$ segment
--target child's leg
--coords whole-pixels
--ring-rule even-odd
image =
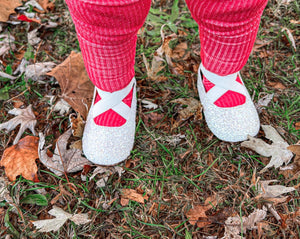
[[[188,6],[191,12],[193,17],[199,25],[199,30],[201,45],[201,57],[203,65],[210,71],[220,75],[228,75],[240,71],[247,61],[251,52],[257,33],[262,13],[267,3],[267,0],[186,0]]]
[[[96,87],[104,91],[112,92],[122,89],[127,86],[134,76],[134,67],[137,32],[144,22],[150,8],[151,0],[66,0],[73,20],[75,25],[77,34],[85,64],[89,77]],[[108,111],[94,118],[96,124],[106,126],[120,126],[126,122],[123,118],[119,115],[112,111]],[[99,97],[96,97],[95,103],[99,102]]]
[[[267,0],[186,0],[193,17],[199,25],[199,30],[201,46],[201,56],[202,62],[199,72],[198,89],[201,101],[203,105],[205,118],[208,125],[212,132],[220,139],[233,142],[246,140],[248,134],[252,136],[257,134],[260,125],[258,116],[253,103],[238,73],[246,63],[251,52],[257,33],[262,13],[267,3]]]
[[[75,25],[84,61],[89,77],[96,87],[94,103],[90,110],[83,137],[83,151],[89,160],[95,163],[105,165],[115,164],[126,159],[129,155],[134,143],[136,102],[135,89],[134,68],[137,31],[143,24],[150,8],[151,0],[66,0],[73,20]]]

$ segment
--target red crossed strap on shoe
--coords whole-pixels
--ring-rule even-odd
[[[131,82],[124,88],[118,91],[113,92],[109,92],[103,91],[95,87],[95,102],[92,109],[93,111],[94,123],[100,126],[113,127],[117,127],[121,126],[125,124],[130,114],[131,107],[133,95],[133,91],[135,82],[135,78],[133,78]]]
[[[233,107],[244,104],[246,100],[245,92],[241,88],[243,84],[238,73],[233,74],[226,76],[220,76],[210,72],[202,66],[201,70],[203,74],[203,84],[205,88],[206,92],[210,92],[209,97],[216,93],[218,95],[213,98],[215,99],[214,103],[216,106],[226,108]],[[218,86],[224,89],[221,91],[217,90]],[[219,82],[224,80],[224,82],[221,82],[221,86]],[[217,85],[216,89],[214,91],[214,87]],[[240,86],[236,85],[240,83]],[[209,79],[206,78],[209,77]]]

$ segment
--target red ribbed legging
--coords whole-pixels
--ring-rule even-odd
[[[143,24],[150,8],[151,0],[66,0],[73,20],[75,25],[86,68],[90,78],[97,87],[105,91],[115,91],[123,88],[130,82],[134,75],[134,63],[137,33],[138,30]],[[246,64],[254,43],[258,29],[261,15],[267,3],[267,0],[185,0],[193,17],[199,25],[200,38],[201,44],[201,57],[203,65],[209,70],[220,75],[225,75],[237,72]]]

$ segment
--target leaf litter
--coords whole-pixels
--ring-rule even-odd
[[[95,229],[99,225],[104,225],[103,230],[94,231],[96,237],[105,237],[103,233],[109,233],[116,237],[122,237],[124,230],[127,230],[129,224],[135,228],[138,233],[142,233],[148,236],[160,236],[171,237],[185,226],[186,228],[186,238],[190,238],[189,235],[211,238],[220,238],[220,234],[224,232],[224,223],[228,217],[233,217],[233,214],[229,212],[228,208],[225,208],[225,212],[222,220],[217,218],[219,216],[214,214],[222,214],[220,209],[219,211],[217,206],[206,211],[205,212],[206,218],[197,217],[199,222],[212,222],[199,230],[195,231],[191,225],[181,224],[184,220],[181,216],[177,216],[177,214],[181,214],[187,205],[190,205],[192,201],[196,203],[209,191],[214,190],[214,186],[221,188],[221,181],[215,178],[212,173],[219,173],[220,179],[224,183],[225,181],[230,184],[230,180],[236,180],[237,184],[228,185],[238,192],[241,184],[241,180],[236,178],[231,172],[224,170],[223,166],[232,166],[226,160],[219,164],[215,164],[208,172],[205,177],[201,177],[201,183],[198,179],[190,182],[204,190],[200,193],[190,184],[183,178],[177,181],[177,175],[163,175],[164,181],[156,180],[156,179],[161,177],[162,168],[168,168],[168,171],[162,171],[168,173],[172,170],[178,170],[178,173],[188,173],[195,172],[202,171],[205,165],[199,163],[199,159],[205,158],[206,150],[208,145],[201,139],[206,137],[208,142],[212,142],[212,136],[207,136],[205,128],[200,130],[199,129],[199,124],[189,125],[187,126],[193,126],[193,133],[200,141],[196,144],[190,140],[190,135],[184,131],[176,131],[175,135],[168,137],[170,130],[166,125],[169,123],[171,112],[165,111],[166,105],[158,100],[152,101],[148,100],[148,101],[157,103],[159,108],[157,111],[147,114],[152,122],[162,121],[157,128],[157,132],[154,131],[151,133],[161,139],[160,143],[162,147],[165,147],[175,160],[171,160],[174,165],[166,165],[164,164],[170,160],[169,156],[163,158],[164,154],[157,149],[157,143],[152,140],[148,141],[147,135],[144,135],[140,132],[138,132],[136,148],[145,147],[150,156],[150,160],[145,163],[144,159],[141,157],[147,157],[142,154],[133,153],[134,157],[127,160],[134,163],[128,163],[129,171],[125,172],[125,176],[116,180],[101,180],[117,172],[112,169],[106,170],[97,168],[90,174],[97,173],[94,177],[92,183],[90,180],[90,175],[85,178],[89,182],[85,184],[87,191],[75,196],[81,197],[79,199],[88,197],[88,202],[89,208],[95,207],[97,210],[102,207],[105,210],[94,217],[95,223]],[[158,92],[158,97],[162,95],[168,95],[165,97],[163,96],[163,101],[170,101],[174,99],[175,92],[178,96],[178,92],[165,83],[171,75],[166,70],[171,70],[173,80],[183,86],[187,83],[194,82],[195,75],[187,71],[197,72],[194,70],[199,66],[193,62],[192,68],[187,68],[186,63],[191,65],[191,60],[189,54],[190,51],[188,42],[192,44],[192,54],[199,56],[199,49],[194,49],[193,46],[199,46],[198,41],[194,40],[191,42],[190,38],[185,37],[185,38],[180,35],[183,31],[189,36],[195,36],[196,32],[188,28],[182,29],[179,23],[177,25],[172,23],[178,30],[178,35],[176,36],[175,34],[165,37],[161,43],[164,47],[164,51],[154,53],[152,60],[151,68],[149,65],[147,71],[149,80],[159,82],[161,88],[165,90],[163,93]],[[28,18],[42,19],[44,23],[47,20],[39,30],[35,32],[37,37],[43,40],[38,47],[36,44],[33,49],[38,62],[41,58],[39,53],[45,50],[46,58],[51,59],[55,58],[58,62],[62,60],[62,56],[57,54],[57,48],[55,47],[49,50],[46,41],[48,41],[47,34],[52,33],[53,32],[44,32],[48,25],[51,27],[50,20],[44,18],[38,12],[43,10],[37,5],[35,5],[36,1],[46,11],[52,11],[54,7],[54,1],[42,0],[31,1],[34,5],[33,9],[27,5],[27,10],[30,9],[36,13],[26,12],[22,15],[27,16],[22,21],[32,21]],[[35,111],[39,112],[38,121],[39,119],[38,129],[42,131],[47,137],[47,139],[55,140],[50,136],[54,135],[57,140],[59,134],[68,128],[67,120],[52,119],[52,114],[47,118],[46,122],[43,118],[45,111],[49,112],[49,107],[43,106],[42,103],[37,101],[34,104]],[[150,85],[154,83],[145,78],[144,75],[137,75],[138,85],[143,89],[138,92],[141,99],[151,99],[150,96],[154,93],[142,87]],[[79,116],[75,114],[70,121],[74,120],[71,126],[73,133],[72,138],[67,140],[67,144],[70,140],[72,144],[74,137],[80,140],[80,133],[76,134],[84,123],[81,119],[76,122]],[[190,122],[180,115],[180,111],[185,109],[189,106],[185,103],[184,104],[176,103],[175,110],[176,120],[189,123]],[[45,81],[45,85],[42,86],[49,92],[45,93],[52,95],[56,93],[58,88],[57,85],[52,84],[54,78],[52,77],[49,81]],[[282,204],[287,197],[281,196],[274,198],[267,198],[268,201],[271,201],[273,206],[278,202],[281,204],[282,208],[278,213],[283,216],[282,211],[284,211],[286,206]],[[227,200],[233,208],[236,206],[240,198],[238,195],[232,197],[229,192],[228,189],[222,188],[227,195]],[[231,151],[229,144],[223,143],[218,143],[210,148],[212,154],[216,154],[213,151],[221,150],[226,152],[226,148]],[[241,163],[241,172],[244,172],[245,180],[241,178],[246,184],[249,177],[247,170],[251,172],[252,166],[255,167],[258,165],[254,162],[248,167]],[[268,222],[271,217],[269,217],[259,222],[254,223],[254,228],[256,227],[259,234],[262,227],[266,228],[269,226]],[[139,189],[140,185],[143,188],[155,186],[160,193],[153,194],[150,198],[149,194]],[[53,27],[63,24],[61,20],[69,16],[64,12],[59,18],[57,15],[50,19],[55,21]],[[138,40],[144,42],[146,47],[159,47],[159,44],[152,42],[152,39],[144,41],[144,36],[140,36]],[[118,194],[123,189],[128,187],[137,188],[128,193],[132,199],[125,198],[124,196]],[[37,23],[33,22],[25,22],[29,28],[26,28],[24,38],[26,40],[26,32],[33,32]],[[164,5],[166,1],[161,1],[161,6],[164,11],[159,15],[163,23],[169,21],[163,18],[168,13],[168,9],[164,9]],[[131,204],[130,209],[133,213],[134,217],[130,217],[130,214],[127,214],[129,200],[134,200],[135,196],[140,201],[139,203]],[[149,207],[149,206],[153,205],[157,206],[157,212],[150,217],[142,212],[150,212]],[[290,89],[279,83],[275,82],[273,86],[269,84],[269,77],[266,72],[267,82],[271,87],[274,87],[280,89]],[[101,197],[106,197],[111,203],[109,211],[102,202],[102,200],[98,198],[100,192]],[[25,62],[23,57],[22,62],[19,66],[22,68],[19,72],[24,72],[25,66],[33,63],[36,59]],[[162,227],[158,227],[153,230],[153,225],[151,224],[162,221],[168,229],[166,230]],[[262,45],[256,50],[262,52],[264,46],[271,48],[274,41],[267,41],[267,45]],[[64,237],[69,230],[67,222],[60,232]],[[284,167],[292,167],[294,171],[297,169],[296,162],[297,157],[295,155],[293,164],[289,164]],[[19,73],[14,72],[11,77],[11,73],[7,74],[10,78],[4,76],[5,78],[13,80],[17,78]],[[281,225],[276,225],[272,225],[273,233],[280,235],[280,229],[276,230]],[[259,195],[257,199],[263,199],[258,201],[260,203],[265,200],[262,196],[264,190],[255,192]],[[184,14],[180,13],[176,18],[178,22],[184,22]],[[74,174],[72,177],[76,183],[80,183],[79,174]],[[58,110],[59,114],[65,115],[72,112],[71,108],[67,113],[67,107],[65,111]],[[178,78],[174,75],[185,73],[186,76],[184,80]],[[142,106],[153,110],[155,106],[151,104],[147,103]],[[259,102],[262,108],[267,107],[263,105],[271,102],[266,102],[270,99],[266,97],[267,100]],[[63,201],[57,198],[54,198],[53,203],[59,205]],[[57,181],[47,174],[45,175],[51,180],[50,184],[55,184]],[[43,211],[39,209],[38,218],[44,218]],[[36,207],[32,207],[30,208],[23,208],[29,212],[35,211]],[[74,204],[74,200],[70,200],[68,207],[73,208]],[[249,216],[249,207],[241,209]],[[174,1],[173,5],[178,8],[178,6],[182,7],[178,1]],[[38,81],[34,83],[34,86],[38,86],[41,81],[41,77],[38,77]],[[151,185],[149,182],[155,175],[155,184]],[[83,236],[74,226],[74,234],[76,232],[79,236]],[[106,185],[96,191],[95,181],[97,186],[100,185]],[[277,29],[275,26],[274,31],[280,35],[281,28]],[[122,209],[124,214],[115,213],[124,205]],[[47,193],[53,194],[53,190],[51,188],[47,188]],[[270,178],[270,174],[266,173],[264,176],[265,180]],[[257,204],[251,205],[252,198],[249,198],[250,205],[254,207],[256,206],[260,208]],[[25,229],[18,225],[17,228],[26,233]],[[65,89],[76,87],[72,84],[70,88],[66,83]],[[200,152],[196,149],[198,143],[201,147]],[[169,34],[169,31],[164,28],[165,33],[162,35]],[[191,97],[196,98],[197,94],[191,93]],[[278,59],[274,59],[274,65],[278,64]],[[16,38],[16,42],[19,42],[18,36],[13,34]],[[145,125],[150,127],[153,125],[146,122]],[[142,139],[145,146],[141,146],[140,141]],[[265,117],[266,111],[262,111],[262,116]],[[162,137],[159,135],[158,131],[164,133]],[[278,101],[278,97],[277,93],[274,102]],[[25,11],[20,8],[16,8],[17,11]],[[21,51],[27,48],[25,43]],[[191,116],[189,119],[191,122],[195,119]],[[70,98],[77,98],[70,93]],[[27,184],[23,184],[24,187],[30,188]],[[295,216],[299,214],[299,210],[295,212]],[[254,231],[252,237],[258,235]],[[10,19],[16,19],[14,14]],[[72,74],[71,73],[68,80],[72,79]],[[76,110],[74,105],[73,107],[77,113],[81,110]],[[289,148],[287,148],[295,154],[297,154],[294,151]],[[145,201],[142,196],[148,196]],[[154,235],[146,234],[149,232],[156,234]],[[61,89],[62,95],[66,90]],[[245,226],[240,225],[241,231]],[[291,45],[285,41],[287,45],[292,47],[292,43]],[[48,156],[51,154],[49,150],[47,150]],[[218,236],[204,236],[209,234]],[[139,221],[143,221],[144,224],[139,224]],[[246,233],[252,234],[249,229]],[[153,171],[158,174],[151,175]],[[13,223],[15,218],[10,218]],[[268,56],[269,52],[263,52]],[[141,56],[137,56],[141,62]],[[4,58],[4,64],[8,63]],[[272,121],[274,117],[270,117],[271,123]],[[292,233],[292,229],[290,232],[286,231],[285,233]],[[156,0],[152,3],[157,5]],[[13,69],[15,69],[16,64],[14,63]],[[185,130],[186,123],[182,128]],[[76,47],[71,46],[72,49],[76,49]],[[146,90],[146,97],[144,97],[144,93]],[[20,23],[21,19],[15,22]],[[5,30],[6,25],[2,24]],[[283,32],[287,36],[287,31]],[[277,55],[282,55],[279,51]],[[161,109],[164,113],[159,113]],[[173,147],[177,149],[173,152]],[[29,226],[24,224],[28,228],[32,228]],[[269,124],[268,119],[265,123]],[[67,39],[71,40],[73,36]],[[83,120],[85,119],[85,115],[83,115]],[[142,120],[145,120],[142,114]],[[87,166],[86,168],[91,168],[91,166]],[[25,102],[24,98],[20,99]],[[162,56],[158,54],[162,52]],[[262,61],[266,61],[265,57]],[[284,91],[280,91],[280,93],[284,93]],[[183,98],[187,96],[179,96]],[[297,119],[294,127],[296,127]],[[171,121],[171,125],[175,121]],[[152,131],[152,127],[148,129]],[[124,170],[121,166],[120,170]],[[45,173],[41,172],[41,176]],[[184,192],[182,195],[180,190]],[[113,192],[117,190],[117,194]],[[4,227],[0,226],[0,230]],[[294,38],[297,42],[297,37]],[[64,99],[63,96],[59,99]],[[166,146],[165,142],[169,143]],[[281,165],[281,170],[284,169]],[[138,188],[135,187],[138,183]],[[277,186],[275,185],[267,185],[270,186]],[[92,96],[92,90],[90,90],[91,94]],[[185,147],[189,149],[186,151]],[[291,33],[295,34],[292,30]],[[184,59],[184,62],[180,61]],[[293,177],[289,177],[291,180]],[[139,205],[136,207],[133,205]],[[64,82],[59,84],[64,84]]]
[[[261,173],[265,172],[268,168],[273,167],[277,168],[285,164],[287,165],[293,157],[293,153],[289,150],[287,148],[289,145],[279,134],[272,126],[266,125],[262,125],[262,127],[265,133],[267,139],[271,140],[273,142],[271,145],[265,142],[261,139],[250,136],[248,136],[248,141],[241,142],[241,146],[249,148],[255,151],[259,154],[265,157],[271,157],[271,158],[270,162],[266,165],[264,169],[261,170]]]
[[[63,175],[64,173],[68,173],[77,172],[83,169],[84,165],[91,165],[91,162],[86,159],[86,158],[82,156],[82,151],[78,149],[74,148],[68,149],[67,148],[68,141],[72,133],[72,129],[70,128],[63,134],[58,138],[53,156],[49,157],[47,153],[47,149],[48,148],[44,149],[45,140],[45,136],[41,133],[39,135],[40,139],[39,144],[39,152],[38,150],[40,160],[48,169],[54,173],[59,176]]]
[[[32,109],[32,105],[29,105],[26,109],[15,108],[11,110],[7,113],[17,116],[7,122],[3,123],[0,124],[0,130],[6,129],[8,133],[9,132],[13,130],[20,124],[21,124],[19,131],[13,143],[13,144],[17,144],[22,136],[26,129],[28,129],[34,134],[32,135],[36,135],[35,128],[37,121]]]
[[[10,181],[14,181],[18,175],[22,175],[25,178],[29,180],[36,181],[37,179],[37,173],[38,169],[35,161],[39,158],[38,151],[38,141],[39,141],[38,137],[32,136],[27,136],[22,139],[16,144],[6,149],[3,154],[0,162],[0,166],[5,166],[5,172]]]
[[[88,215],[87,213],[73,214],[68,213],[62,209],[56,206],[52,206],[54,207],[49,211],[48,212],[49,214],[55,217],[56,218],[43,220],[32,221],[33,225],[38,229],[39,229],[39,232],[45,232],[58,231],[69,219],[77,225],[87,224],[88,223],[92,220],[88,219]]]

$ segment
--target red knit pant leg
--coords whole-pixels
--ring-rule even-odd
[[[91,80],[96,86],[102,90],[112,92],[124,88],[130,82],[134,75],[135,50],[136,46],[137,32],[144,22],[150,8],[151,0],[66,0],[75,26],[86,68],[89,76]]]
[[[111,92],[119,90],[127,86],[133,78],[134,74],[135,53],[137,36],[137,32],[144,22],[150,8],[151,0],[66,0],[75,26],[86,69],[89,76],[94,85],[102,90]],[[100,126],[118,127],[126,123],[125,119],[111,109],[94,118],[95,123]],[[131,107],[132,96],[132,92],[122,101]],[[102,99],[96,94],[95,103]]]
[[[247,61],[251,52],[257,33],[262,13],[267,3],[267,0],[185,0],[191,12],[193,17],[199,25],[199,30],[201,45],[201,57],[204,67],[210,71],[220,75],[228,75],[240,71]]]

